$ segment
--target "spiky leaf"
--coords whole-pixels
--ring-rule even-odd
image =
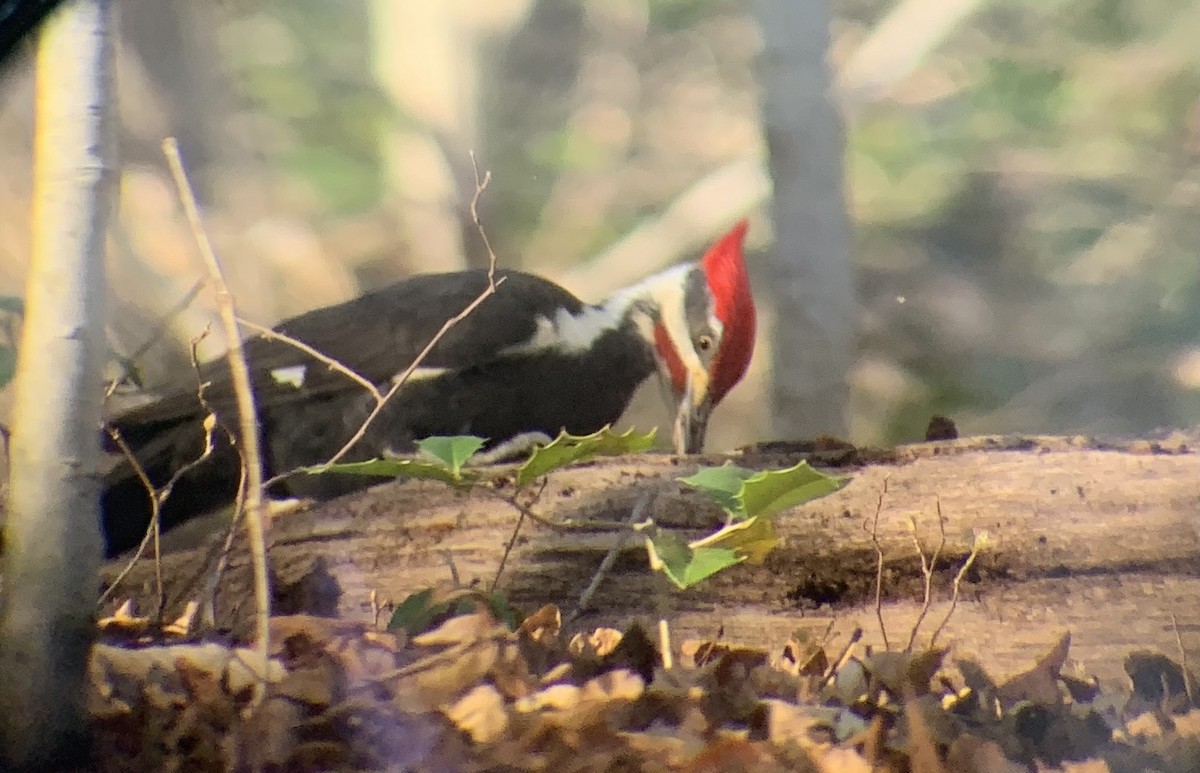
[[[694,548],[682,541],[677,535],[654,526],[645,539],[652,569],[663,572],[678,588],[685,589],[742,560],[733,550],[719,547],[706,547]]]
[[[394,478],[401,477],[436,480],[458,487],[467,488],[474,484],[479,474],[472,470],[460,470],[457,474],[439,460],[433,461],[408,458],[386,458],[350,463],[342,463],[326,466],[318,465],[301,469],[308,474],[344,474]]]
[[[749,517],[773,515],[794,506],[832,493],[843,485],[844,479],[827,475],[811,467],[805,460],[792,468],[763,472],[746,480],[739,497],[742,504],[742,512]]]
[[[523,486],[554,470],[601,455],[615,455],[641,452],[650,448],[654,442],[655,430],[641,435],[632,429],[620,434],[614,434],[608,425],[591,435],[577,436],[562,432],[550,444],[536,447],[526,462],[518,469],[516,480],[517,486]]]
[[[746,519],[732,522],[717,532],[688,544],[694,550],[713,548],[731,549],[739,558],[759,565],[779,542],[775,534],[771,520],[766,517],[753,517]]]
[[[410,595],[397,605],[387,626],[388,630],[403,629],[412,636],[427,629],[437,613],[433,604],[433,590],[427,588]]]
[[[434,436],[418,441],[417,445],[421,452],[444,464],[456,477],[460,476],[464,464],[477,452],[483,447],[485,441],[481,438],[474,436]]]
[[[729,513],[736,516],[741,510],[741,504],[738,498],[742,491],[746,480],[756,475],[755,471],[749,470],[729,464],[716,467],[703,467],[691,476],[680,479],[683,483],[703,491],[716,501]]]
[[[830,476],[813,469],[805,460],[790,469],[768,471],[753,471],[731,465],[704,468],[681,482],[702,490],[723,506],[734,520],[773,515],[788,508],[836,491],[843,483],[844,479]]]

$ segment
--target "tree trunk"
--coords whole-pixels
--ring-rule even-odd
[[[17,374],[0,616],[0,661],[5,664],[5,678],[0,681],[0,768],[33,770],[84,764],[88,750],[82,695],[88,653],[94,630],[97,573],[101,551],[99,527],[99,431],[102,403],[101,382],[104,357],[105,237],[115,191],[111,116],[114,3],[109,0],[77,0],[61,9],[43,28],[38,57],[33,230],[33,256],[26,298],[27,308]]]
[[[844,436],[849,372],[854,356],[856,314],[842,171],[843,144],[842,125],[832,100],[830,72],[826,62],[831,16],[828,2],[759,1],[757,8],[765,43],[760,72],[763,89],[763,117],[773,186],[772,214],[775,230],[769,282],[764,284],[773,313],[769,336],[772,357],[771,422],[777,437],[810,437],[824,433]]]

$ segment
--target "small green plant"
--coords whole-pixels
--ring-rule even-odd
[[[675,533],[661,529],[650,521],[637,525],[644,534],[652,568],[663,572],[678,588],[685,589],[728,567],[746,561],[759,564],[778,543],[771,517],[786,509],[836,491],[845,479],[825,475],[802,462],[793,467],[772,471],[754,471],[731,465],[703,468],[682,482],[706,493],[726,510],[727,520],[722,528],[706,537],[686,543]]]
[[[310,474],[346,474],[427,479],[441,481],[462,489],[468,489],[482,481],[482,469],[468,466],[472,458],[483,448],[485,440],[474,436],[435,436],[417,442],[418,454],[413,457],[376,459],[363,462],[312,466],[301,471]],[[642,452],[652,447],[656,432],[640,434],[632,430],[619,434],[613,433],[609,425],[594,433],[580,436],[562,432],[549,444],[536,446],[527,459],[515,468],[515,482],[518,487],[527,486],[554,470],[600,456]],[[501,466],[502,473],[491,476],[490,481],[512,469]]]
[[[762,472],[729,465],[703,468],[681,481],[709,495],[727,512],[726,524],[711,535],[689,542],[648,520],[633,527],[644,536],[652,569],[663,572],[678,588],[685,589],[726,568],[745,561],[759,564],[778,543],[771,518],[781,511],[838,490],[845,479],[828,476],[802,462],[788,469]],[[377,459],[363,462],[316,466],[302,469],[307,474],[345,474],[437,480],[463,491],[510,476],[517,492],[527,490],[551,472],[598,457],[643,452],[652,446],[656,431],[641,434],[631,430],[617,435],[607,426],[592,434],[579,436],[563,432],[550,443],[536,446],[523,462],[494,468],[472,467],[470,463],[485,445],[485,440],[472,436],[431,437],[417,443],[418,453],[412,457]],[[403,628],[411,632],[423,630],[435,621],[469,612],[474,603],[465,606],[451,600],[434,601],[433,591],[426,589],[408,596],[394,611],[389,628]],[[530,504],[521,505],[514,493],[501,497],[527,516]],[[486,604],[493,607],[504,599],[489,590]]]
[[[464,588],[441,592],[426,588],[409,595],[394,609],[386,630],[404,630],[410,637],[432,629],[451,618],[471,614],[481,609],[486,609],[499,621],[514,630],[522,623],[523,615],[509,603],[507,599],[498,592]]]

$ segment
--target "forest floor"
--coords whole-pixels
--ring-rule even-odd
[[[1175,436],[1114,444],[1081,437],[980,437],[872,451],[837,443],[771,444],[701,459],[649,454],[599,460],[555,471],[530,491],[458,492],[435,482],[392,483],[275,518],[270,535],[272,663],[264,699],[257,701],[250,643],[254,606],[247,551],[236,540],[219,583],[209,581],[224,539],[210,520],[166,535],[159,590],[154,561],[140,560],[113,596],[162,615],[118,615],[103,622],[89,699],[105,770],[650,770],[1189,771],[1200,769],[1200,715],[1194,671],[1200,656],[1200,457],[1194,437]],[[780,513],[773,524],[782,543],[760,565],[740,564],[681,592],[649,568],[644,544],[621,528],[635,509],[688,537],[709,532],[722,520],[721,508],[677,480],[705,463],[778,470],[803,459],[849,480],[838,492]],[[212,585],[216,626],[203,633],[193,618],[162,626],[204,595]],[[617,558],[583,607],[579,604],[610,551]],[[110,583],[128,562],[117,559],[105,571]]]

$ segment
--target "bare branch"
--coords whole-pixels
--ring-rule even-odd
[[[505,547],[489,590],[495,590],[505,567],[508,557],[516,542],[521,528],[527,516],[531,511],[532,505],[536,503],[543,493],[549,480],[543,476],[540,487],[531,497],[528,505],[521,505],[517,498],[518,494],[514,493],[511,497],[505,499],[518,510],[520,515],[510,538]]]
[[[910,514],[909,519],[911,535],[921,561],[921,567],[924,580],[924,594],[922,607],[910,631],[910,636],[904,651],[911,651],[921,626],[930,608],[932,601],[932,585],[936,563],[946,543],[945,522],[942,513],[940,502],[940,497],[936,497],[936,510],[938,519],[940,538],[938,545],[931,557],[927,560],[924,550],[917,534],[917,526],[915,518]]]
[[[104,428],[124,455],[146,490],[151,504],[151,519],[144,536],[133,556],[100,598],[98,604],[103,604],[113,593],[143,555],[152,537],[155,544],[156,576],[159,592],[159,616],[166,607],[161,574],[159,543],[162,507],[181,478],[209,458],[214,450],[214,432],[217,423],[216,418],[205,398],[205,385],[200,374],[197,349],[199,343],[210,333],[206,328],[200,335],[193,338],[190,343],[191,362],[197,377],[197,398],[208,413],[204,423],[205,435],[204,448],[198,456],[175,471],[167,482],[160,488],[155,488],[145,470],[118,430],[107,424]]]
[[[484,242],[489,257],[488,276],[488,285],[470,304],[457,314],[448,319],[403,372],[394,379],[391,387],[376,404],[351,438],[328,460],[321,466],[326,467],[339,461],[362,439],[368,428],[381,412],[387,403],[405,384],[411,376],[421,365],[433,349],[451,329],[475,311],[503,283],[504,279],[495,277],[497,259],[478,215],[478,201],[490,181],[490,171],[481,176],[476,165],[476,189],[471,206],[472,219]],[[272,479],[269,483],[286,477],[290,472]]]
[[[145,533],[136,551],[107,589],[102,593],[98,601],[98,606],[103,605],[111,596],[141,558],[152,538],[155,542],[156,552],[156,564],[155,571],[158,594],[161,599],[163,588],[162,584],[161,565],[158,554],[159,545],[157,535],[159,531],[160,497],[145,471],[117,428],[106,425],[105,430],[126,458],[134,472],[147,492],[151,506],[151,517]]]
[[[127,357],[131,362],[139,359],[165,335],[173,319],[186,310],[198,295],[206,283],[205,279],[199,279],[179,301],[164,313],[151,333],[143,343],[132,353]]]
[[[651,500],[651,494],[648,490],[637,501],[625,523],[626,528],[618,533],[615,543],[605,556],[589,584],[581,595],[575,609],[569,617],[568,622],[577,619],[587,608],[603,580],[607,576],[628,539],[633,534],[632,525],[641,521],[645,511]]]
[[[875,589],[874,607],[884,645],[885,650],[890,650],[887,632],[882,613],[882,588],[884,564],[884,555],[882,545],[878,536],[878,525],[884,498],[888,489],[888,477],[884,477],[877,502],[872,523],[869,529],[864,528],[869,534],[876,552],[877,559],[876,566]]]
[[[260,451],[255,407],[248,367],[242,349],[233,299],[225,282],[219,262],[202,224],[196,200],[182,162],[177,141],[170,137],[163,141],[163,151],[167,159],[187,217],[214,288],[222,325],[231,344],[227,356],[238,409],[240,431],[239,444],[247,477],[247,527],[253,562],[257,613],[256,646],[260,669],[259,678],[265,679],[268,665],[269,649],[269,592],[266,566],[262,458]],[[254,704],[260,701],[265,693],[263,681],[255,692]]]
[[[828,685],[834,680],[838,672],[852,656],[855,647],[862,637],[864,632],[862,628],[856,626],[839,656],[830,663],[823,675],[823,684]]]
[[[239,324],[253,331],[264,338],[281,341],[299,350],[325,364],[332,370],[340,373],[361,386],[373,396],[377,402],[381,402],[384,397],[375,384],[339,361],[322,353],[309,345],[284,333],[254,323],[239,316],[237,320]]]
[[[946,614],[931,636],[930,647],[935,647],[938,638],[950,620],[956,608],[960,593],[962,581],[977,558],[979,553],[988,543],[988,533],[984,532],[976,537],[970,553],[956,574],[952,584],[951,604]]]

